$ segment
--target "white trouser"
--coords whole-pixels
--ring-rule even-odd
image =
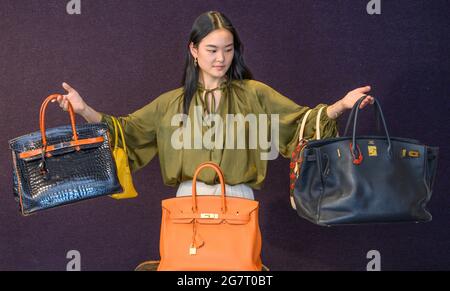
[[[243,198],[254,200],[254,196],[252,188],[246,184],[239,184],[231,186],[225,183],[225,192],[226,196],[240,197]],[[197,181],[196,189],[198,195],[210,195],[212,194],[217,195],[221,195],[221,184],[208,185],[201,181]],[[192,195],[192,180],[188,180],[181,183],[178,188],[176,195],[177,197],[182,196],[188,196]]]

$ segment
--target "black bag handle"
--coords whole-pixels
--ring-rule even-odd
[[[354,114],[356,109],[356,103],[352,108],[352,109],[348,118],[347,121],[345,129],[344,134],[343,136],[347,136],[348,131],[350,127],[351,122],[354,118]],[[365,95],[360,98],[364,98],[368,95]]]
[[[348,131],[350,127],[350,125],[354,117],[356,107],[354,105],[347,120],[347,121],[345,129],[344,134],[343,136],[347,136]],[[376,107],[375,105],[374,109],[376,124],[376,128],[377,132],[380,132],[381,128],[380,127],[380,118],[381,120],[380,113],[377,105]],[[365,95],[360,98],[366,97],[369,95]]]
[[[359,148],[357,153],[357,150],[356,152],[357,147],[356,140],[356,130],[358,113],[360,110],[360,105],[362,102],[366,97],[367,96],[363,96],[357,101],[352,109],[352,112],[354,109],[353,131],[352,138],[351,151],[354,156],[355,157],[360,155]],[[389,134],[383,113],[379,102],[375,97],[374,99],[374,104],[376,107],[379,113],[385,132],[388,144],[388,153],[391,157],[392,155],[392,151],[391,142]]]

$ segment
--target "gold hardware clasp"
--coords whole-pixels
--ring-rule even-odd
[[[368,146],[368,152],[369,156],[377,156],[377,147],[375,146]]]
[[[408,155],[409,157],[418,158],[420,155],[419,151],[411,150],[408,152]]]
[[[216,213],[201,213],[200,216],[200,218],[207,219],[218,219],[219,217],[220,216]]]

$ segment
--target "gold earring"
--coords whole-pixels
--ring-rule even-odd
[[[197,58],[195,58],[194,61],[194,66],[197,67],[198,63]]]

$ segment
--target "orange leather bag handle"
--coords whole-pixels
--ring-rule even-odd
[[[206,162],[199,165],[196,170],[193,178],[192,189],[192,195],[193,211],[196,212],[197,210],[197,199],[196,183],[197,177],[200,171],[205,168],[210,168],[214,169],[219,177],[220,182],[221,186],[222,208],[221,208],[223,213],[226,213],[225,186],[223,174],[219,166],[216,164],[212,162]]]
[[[42,138],[42,142],[44,150],[44,152],[47,145],[46,133],[45,122],[45,113],[48,105],[52,100],[56,100],[59,96],[63,96],[59,94],[52,94],[45,99],[41,106],[40,111],[40,118],[39,116],[40,124],[40,129]],[[72,106],[69,101],[69,106],[68,106],[71,123],[73,135],[73,139],[74,141],[78,141],[78,136],[76,131],[75,120],[75,114],[73,110]]]

